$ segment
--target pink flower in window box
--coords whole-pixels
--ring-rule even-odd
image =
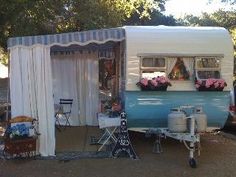
[[[171,84],[168,78],[167,78],[163,76],[157,76],[159,77],[155,77],[150,80],[146,79],[147,78],[142,78],[136,85],[140,87],[142,89],[140,90],[155,91],[165,91],[169,85],[170,87],[171,85]]]
[[[197,89],[201,86],[199,84],[195,84],[195,86]]]
[[[145,86],[149,85],[148,84],[148,79],[146,78],[142,78],[140,81],[141,84]]]
[[[208,78],[210,79],[202,80],[196,80],[195,82],[195,86],[197,90],[202,91],[223,91],[224,87],[227,86],[227,85],[224,79],[220,79]]]
[[[150,81],[153,86],[156,87],[158,86],[158,83],[155,78]]]
[[[226,85],[227,87],[227,85],[224,79],[220,79],[218,80],[219,86],[219,87],[224,88]]]

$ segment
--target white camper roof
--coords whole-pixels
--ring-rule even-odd
[[[127,49],[128,53],[132,53],[138,49],[139,54],[150,52],[151,53],[156,53],[166,55],[191,55],[206,55],[213,54],[228,55],[228,54],[232,55],[233,48],[232,41],[231,37],[229,33],[225,28],[219,27],[197,27],[169,26],[124,26],[125,30]]]

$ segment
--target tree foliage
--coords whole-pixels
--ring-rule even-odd
[[[6,48],[6,38],[14,36],[33,35],[53,33],[63,32],[101,28],[105,28],[119,26],[134,13],[138,14],[140,19],[145,18],[149,18],[152,11],[164,8],[164,0],[10,0],[2,0],[0,6],[0,14],[1,18],[0,23],[0,45]]]
[[[229,11],[219,10],[211,14],[205,13],[202,14],[202,16],[198,17],[192,15],[188,15],[183,18],[184,19],[180,19],[181,23],[185,25],[196,26],[219,26],[224,27],[230,30],[230,29],[235,27],[236,25],[236,11]]]
[[[234,11],[226,11],[220,10],[212,14],[204,13],[201,18],[189,15],[183,19],[178,21],[172,16],[166,16],[162,13],[165,9],[165,0],[1,0],[0,7],[0,54],[1,50],[6,51],[7,45],[6,41],[10,37],[32,35],[39,35],[64,32],[78,31],[94,29],[115,27],[125,25],[180,25],[178,24],[187,25],[210,26],[223,26],[230,30],[232,35],[233,33],[235,37],[235,21],[236,16]],[[233,3],[235,1],[229,0],[221,0],[225,1]]]
[[[195,17],[197,16],[189,15],[185,16],[185,18],[181,19],[180,22],[185,25],[194,26],[220,26],[225,28],[229,30],[230,34],[231,34],[234,45],[234,56],[236,60],[236,11],[229,11],[219,10],[211,14],[205,13],[203,13],[201,17]],[[235,73],[236,71],[236,66],[235,68]],[[235,59],[235,63],[236,65],[236,61]]]
[[[151,15],[154,11],[157,12],[164,10],[165,0],[1,0],[0,7],[0,49],[6,51],[7,45],[7,39],[10,37],[32,35],[39,35],[64,32],[87,30],[94,29],[115,27],[123,25],[128,19],[132,19],[134,16],[140,21],[145,20],[147,21],[151,19]]]
[[[161,25],[174,26],[179,24],[176,19],[172,16],[169,16],[163,15],[160,11],[156,10],[155,10],[150,13],[148,19],[147,17],[145,18],[140,19],[138,15],[138,14],[135,13],[131,15],[131,17],[127,19],[124,23],[124,25],[156,25]]]
[[[220,1],[232,4],[236,4],[236,1],[234,0],[222,0]]]
[[[198,17],[192,15],[188,15],[181,19],[180,22],[181,23],[185,25],[194,26],[219,26],[224,27],[229,30],[232,36],[233,41],[234,39],[234,45],[236,42],[236,32],[235,34],[236,28],[236,11],[229,11],[219,10],[211,14],[205,13],[202,14],[202,16]]]

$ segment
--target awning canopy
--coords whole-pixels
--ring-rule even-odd
[[[125,39],[125,29],[121,27],[117,28],[95,30],[94,30],[79,32],[64,33],[58,34],[45,35],[31,36],[18,37],[10,38],[8,40],[8,48],[10,48],[14,47],[18,45],[25,46],[30,46],[38,44],[50,46],[57,45],[64,46],[68,46],[72,44],[76,44],[84,46],[90,43],[95,43],[100,44],[104,43],[108,41],[121,41]]]

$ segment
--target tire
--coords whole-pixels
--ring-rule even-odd
[[[194,158],[190,158],[189,160],[189,164],[191,168],[196,168],[197,166],[196,160]]]

